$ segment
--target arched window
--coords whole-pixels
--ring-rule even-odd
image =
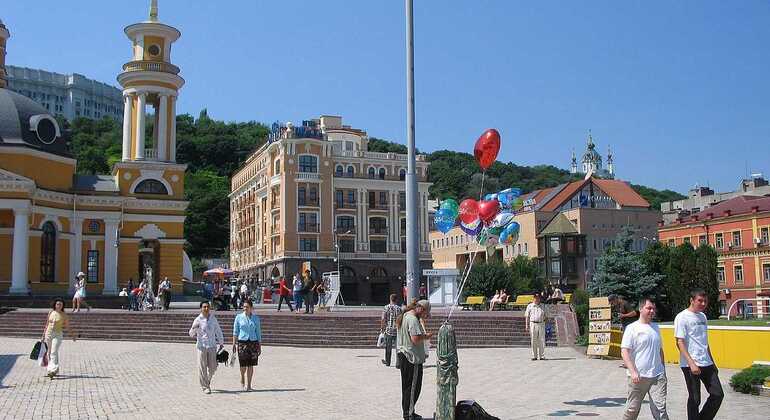
[[[371,167],[369,167],[368,170],[368,176],[370,179],[374,179],[375,177],[375,168]]]
[[[138,194],[157,194],[168,195],[168,192],[164,184],[157,180],[153,179],[147,179],[140,182],[135,188],[134,192]]]
[[[384,180],[385,179],[386,171],[384,168],[380,168],[379,170],[378,177],[380,180]]]
[[[341,177],[342,175],[343,177],[343,166],[341,165],[337,165],[335,169],[335,176]]]
[[[351,165],[347,167],[347,176],[352,178],[354,175],[354,167]]]
[[[376,267],[372,269],[370,273],[370,277],[387,277],[387,273],[385,269],[382,267]]]
[[[356,278],[356,274],[354,270],[352,268],[345,266],[344,266],[340,268],[340,280],[348,282],[352,281]]]
[[[41,261],[40,265],[41,269],[41,281],[46,282],[55,282],[55,267],[56,235],[56,230],[55,225],[49,221],[43,224],[41,242]]]
[[[404,169],[400,169],[399,172],[399,179],[404,182],[406,174],[406,170]]]

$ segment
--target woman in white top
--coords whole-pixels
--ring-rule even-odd
[[[82,272],[78,272],[75,283],[75,291],[72,302],[73,308],[73,312],[79,312],[81,305],[85,305],[88,312],[91,308],[85,300],[86,298],[86,275]]]
[[[490,311],[494,310],[494,307],[496,303],[500,303],[501,301],[501,290],[497,290],[495,295],[491,298],[489,306]]]

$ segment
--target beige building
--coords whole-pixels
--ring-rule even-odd
[[[86,274],[89,294],[116,295],[128,279],[148,278],[155,287],[165,275],[175,281],[175,292],[181,292],[181,276],[191,276],[191,266],[183,251],[185,210],[188,203],[184,199],[184,173],[187,166],[175,162],[176,135],[174,106],[177,94],[184,81],[178,75],[179,69],[170,62],[171,45],[180,35],[179,31],[157,21],[157,7],[153,7],[148,21],[127,26],[124,31],[128,38],[131,56],[117,79],[123,87],[124,115],[122,161],[114,163],[111,175],[84,175],[76,173],[76,163],[67,150],[66,135],[48,110],[26,97],[7,89],[2,66],[6,40],[11,36],[7,28],[0,23],[0,176],[0,290],[13,294],[62,295],[71,289],[75,276],[80,270]],[[145,140],[145,105],[155,106],[155,132]]]
[[[318,119],[306,121],[300,126],[274,124],[268,142],[251,155],[231,179],[231,267],[246,278],[265,280],[284,276],[289,280],[300,271],[302,263],[310,262],[314,276],[339,269],[341,274],[342,294],[346,303],[380,303],[387,300],[387,294],[398,292],[405,277],[405,177],[408,157],[402,154],[368,152],[368,136],[364,131],[344,125],[340,116],[322,116]],[[421,268],[431,268],[429,240],[427,161],[420,154],[417,158]]]
[[[624,181],[593,178],[560,185],[553,188],[534,191],[523,196],[525,206],[514,218],[521,226],[519,238],[515,244],[495,246],[495,255],[507,262],[520,255],[537,258],[548,281],[552,283],[562,282],[571,286],[584,287],[586,279],[596,271],[598,259],[613,242],[623,226],[630,225],[636,232],[633,248],[640,251],[657,237],[657,223],[661,218],[660,212],[650,209],[649,203],[640,196]],[[430,241],[434,262],[434,268],[456,268],[462,270],[473,256],[477,262],[486,260],[487,256],[485,250],[459,228],[455,227],[445,235],[438,231],[430,232]]]

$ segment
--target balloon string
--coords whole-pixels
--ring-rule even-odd
[[[458,303],[463,290],[473,266],[475,262],[475,257],[478,251],[478,246],[470,255],[470,259],[465,268],[459,288],[454,300],[454,304],[451,306],[450,311],[446,319],[445,323],[449,321]]]
[[[484,186],[485,178],[485,172],[487,171],[482,171],[481,187],[480,188],[479,201],[481,201],[483,197]]]

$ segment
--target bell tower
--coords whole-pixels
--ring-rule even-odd
[[[124,31],[132,44],[132,56],[130,61],[123,65],[123,71],[118,76],[117,80],[123,88],[124,104],[122,155],[122,162],[138,162],[142,161],[176,163],[176,105],[179,89],[184,85],[184,79],[179,76],[179,68],[171,63],[171,46],[181,35],[180,31],[173,27],[159,22],[157,0],[152,0],[148,20],[127,26]],[[146,133],[148,106],[152,108],[153,129],[151,135]]]

